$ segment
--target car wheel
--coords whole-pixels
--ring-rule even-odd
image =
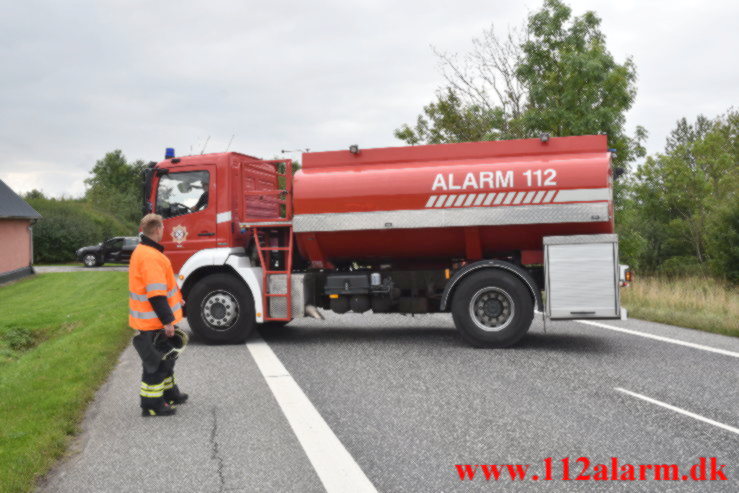
[[[88,253],[83,256],[83,262],[85,266],[89,268],[98,266],[98,260],[96,256],[94,254]]]
[[[452,313],[455,324],[462,338],[475,347],[507,347],[519,341],[529,329],[533,316],[533,300],[530,292],[520,279],[513,275],[501,270],[486,270],[471,275],[463,280],[455,292],[452,304]]]
[[[253,332],[256,324],[252,295],[247,286],[240,280],[229,274],[212,274],[197,282],[190,292],[187,301],[187,318],[191,329],[207,343],[215,344],[220,343],[244,343]]]

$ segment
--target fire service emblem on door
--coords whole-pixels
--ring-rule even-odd
[[[186,240],[188,233],[186,227],[182,225],[178,225],[173,228],[171,234],[172,238],[177,244],[177,246],[181,246],[182,242]]]

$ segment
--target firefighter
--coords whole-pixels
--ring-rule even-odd
[[[133,345],[142,360],[143,372],[140,390],[140,403],[143,416],[165,416],[175,414],[175,405],[184,403],[189,396],[180,391],[174,379],[174,366],[176,359],[162,356],[169,352],[162,348],[162,342],[167,343],[175,334],[175,326],[183,317],[183,308],[184,302],[177,286],[170,260],[162,253],[164,248],[160,243],[164,230],[162,217],[156,214],[148,214],[141,221],[142,239],[131,255],[129,270],[129,325],[140,332],[133,339]]]
[[[208,190],[209,184],[209,180],[206,178],[201,181],[201,187],[202,185],[203,192],[195,205],[191,210],[194,212],[206,208],[208,204],[208,198],[209,194]]]

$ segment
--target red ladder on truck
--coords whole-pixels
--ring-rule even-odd
[[[276,170],[276,187],[268,190],[250,190],[244,192],[244,197],[257,197],[261,199],[265,197],[274,196],[273,205],[277,205],[279,212],[277,217],[248,217],[247,202],[244,199],[241,217],[246,221],[241,225],[250,228],[262,269],[262,291],[263,321],[290,321],[292,317],[292,288],[291,279],[293,252],[292,210],[292,187],[293,183],[292,160],[261,161],[274,165]],[[270,292],[270,280],[276,275],[284,275],[286,284],[285,293]],[[275,298],[283,298],[286,304],[285,317],[273,316],[271,301]],[[281,164],[284,164],[284,173],[279,172]],[[279,184],[283,180],[284,188]],[[284,194],[284,198],[279,197]]]
[[[275,224],[252,226],[253,236],[262,268],[262,285],[264,321],[292,321],[292,291],[291,278],[293,243],[292,224]],[[285,293],[276,293],[270,292],[270,280],[272,275],[285,275],[286,289]],[[286,305],[286,317],[272,317],[271,298],[284,298]],[[284,270],[272,270],[272,262],[282,264]],[[285,252],[282,257],[278,254],[273,256],[270,252]],[[277,241],[273,241],[276,237]]]

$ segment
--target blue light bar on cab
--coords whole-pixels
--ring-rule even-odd
[[[175,158],[175,149],[173,148],[166,148],[165,155],[165,159]]]

